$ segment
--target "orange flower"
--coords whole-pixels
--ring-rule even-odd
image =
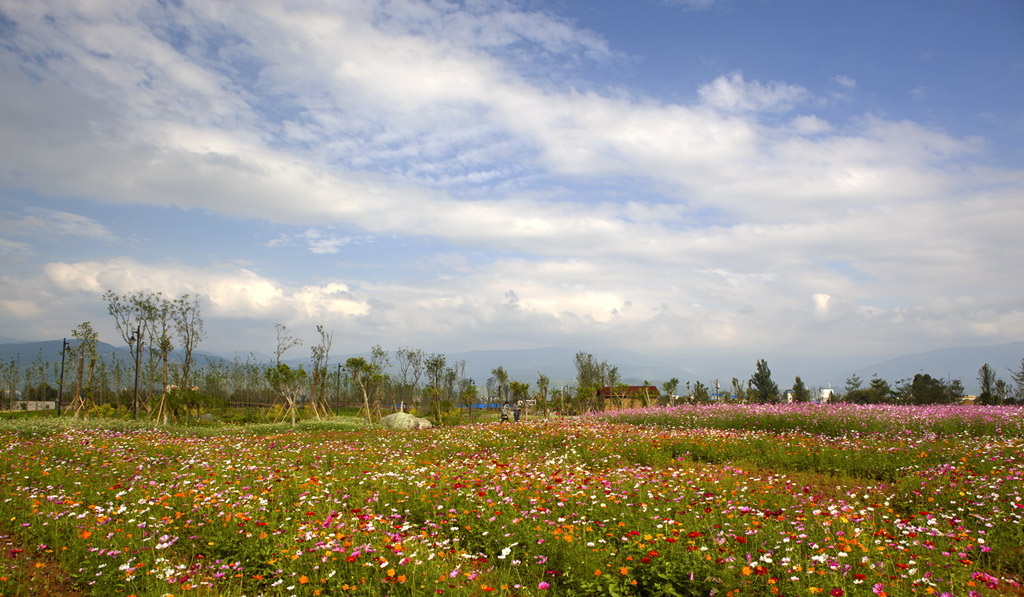
[[[628,568],[624,567],[621,567],[620,569],[620,573],[621,575],[625,575],[628,574]]]
[[[88,539],[90,538],[92,534],[90,531],[86,530],[87,531],[82,531],[81,536],[82,539]]]
[[[404,575],[399,575],[397,578],[398,582],[402,582],[403,583],[405,582],[407,577],[403,574]]]
[[[305,584],[309,582],[309,580],[307,576],[303,575],[297,580],[301,584]]]
[[[596,569],[594,573],[595,576],[600,576],[602,573],[600,569]]]
[[[752,574],[752,570],[749,566],[745,566],[742,570],[741,574],[745,576]]]

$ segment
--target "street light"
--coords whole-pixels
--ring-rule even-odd
[[[137,342],[134,355],[135,363],[135,374],[133,400],[132,404],[133,412],[133,419],[137,419],[138,391],[139,358],[143,341],[142,342],[141,329],[141,323],[129,339],[129,346]]]

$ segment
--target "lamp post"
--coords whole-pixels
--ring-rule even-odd
[[[135,370],[134,387],[132,407],[133,409],[133,419],[137,419],[138,393],[139,356],[141,351],[142,344],[141,327],[141,323],[129,339],[129,345],[135,344],[135,350],[134,354],[135,364]]]
[[[61,356],[62,355],[61,367],[60,382],[57,406],[57,416],[60,417],[62,413],[62,401],[63,391],[64,375],[65,355],[68,343],[65,337],[63,340]]]

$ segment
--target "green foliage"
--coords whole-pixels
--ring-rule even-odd
[[[698,381],[694,383],[693,394],[693,401],[697,403],[710,403],[710,393],[707,387],[702,382]]]
[[[779,391],[777,384],[771,379],[771,372],[765,359],[759,359],[756,364],[756,370],[751,379],[751,388],[750,395],[753,401],[760,403],[774,403],[778,401]]]
[[[796,376],[792,390],[793,392],[793,401],[799,403],[805,403],[810,401],[810,392],[800,377]]]
[[[995,373],[991,366],[987,362],[979,369],[977,378],[980,388],[980,392],[978,396],[979,403],[984,404],[996,404],[998,401],[995,389],[996,378]]]

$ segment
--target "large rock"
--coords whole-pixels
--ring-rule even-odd
[[[390,429],[425,429],[433,426],[428,420],[403,412],[396,412],[380,419],[379,423],[384,427]]]

